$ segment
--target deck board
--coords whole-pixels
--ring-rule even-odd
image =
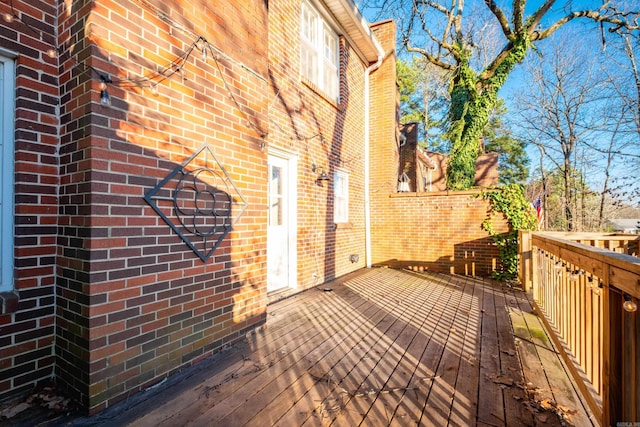
[[[468,316],[465,329],[460,362],[458,369],[458,375],[456,379],[454,400],[451,409],[449,423],[453,425],[473,425],[476,419],[478,400],[479,354],[477,347],[480,337],[480,322],[484,293],[481,286],[475,286],[470,282],[465,295],[465,306],[461,311],[463,315]]]
[[[219,425],[244,425],[275,398],[278,390],[285,390],[301,376],[305,374],[312,362],[308,357],[324,345],[325,351],[330,351],[329,346],[333,344],[337,346],[343,345],[344,337],[351,333],[358,333],[369,320],[356,317],[353,313],[343,309],[339,304],[333,305],[329,302],[327,306],[335,310],[314,315],[310,321],[316,324],[311,333],[304,336],[297,340],[290,340],[273,349],[276,353],[274,359],[268,362],[270,369],[262,371],[245,383],[234,384],[234,388],[220,389],[227,396],[199,417],[205,425],[209,422],[215,422]],[[367,306],[364,312],[378,315],[384,319],[383,314],[376,306],[366,301],[360,301],[359,304]],[[335,294],[323,294],[324,300],[335,300]],[[321,359],[325,354],[320,353],[314,356]],[[245,405],[249,400],[252,405]],[[276,417],[270,413],[270,417]]]
[[[336,281],[269,305],[266,324],[222,354],[216,368],[190,377],[191,386],[183,386],[173,396],[168,389],[160,405],[128,419],[114,420],[120,425],[143,426],[360,426],[462,425],[493,426],[561,425],[556,413],[540,407],[539,400],[545,397],[572,410],[570,422],[576,425],[590,425],[590,420],[551,343],[540,331],[541,326],[526,295],[521,291],[490,280],[433,273],[417,273],[387,269],[368,269],[347,276]],[[527,392],[537,386],[537,393]]]
[[[316,416],[322,421],[329,419],[343,407],[344,403],[346,390],[340,379],[353,368],[357,362],[358,355],[353,351],[364,352],[372,351],[373,345],[381,336],[380,329],[391,320],[386,311],[391,305],[379,306],[368,300],[363,306],[367,310],[357,310],[366,321],[358,323],[350,321],[343,324],[335,331],[336,345],[326,354],[316,355],[303,380],[310,385],[304,389],[304,395],[313,390],[316,382],[323,383],[324,394],[311,395],[311,399],[306,399],[297,401],[292,398],[277,403],[281,406],[284,401],[284,406],[280,414],[288,413],[287,419],[278,422],[282,425],[302,425],[306,421],[311,419],[311,423],[316,422],[311,417]],[[300,422],[294,423],[291,417]],[[267,408],[267,412],[276,408]],[[313,381],[309,382],[310,377]]]
[[[464,398],[462,394],[456,394],[455,385],[458,379],[462,350],[462,345],[466,331],[466,322],[469,316],[465,314],[466,307],[460,307],[466,289],[467,293],[473,286],[467,282],[451,281],[450,293],[451,297],[446,304],[445,314],[438,328],[442,328],[446,335],[446,339],[436,372],[434,381],[428,398],[429,405],[423,412],[422,420],[437,425],[445,425],[450,416],[453,399]],[[475,394],[476,390],[470,391]]]
[[[506,420],[514,420],[519,425],[533,425],[533,415],[529,408],[522,404],[527,397],[523,371],[518,354],[517,346],[515,342],[513,325],[510,320],[510,312],[516,308],[518,304],[515,296],[509,293],[496,294],[496,317],[499,328],[498,335],[500,354],[500,380],[504,385],[509,384],[511,385],[503,388],[503,397]]]
[[[398,313],[394,325],[396,332],[387,335],[388,340],[383,347],[384,352],[376,358],[369,358],[363,361],[369,370],[367,374],[368,380],[360,381],[359,394],[349,400],[341,417],[337,419],[336,425],[358,425],[366,418],[368,423],[375,425],[388,425],[393,417],[398,403],[397,396],[402,390],[395,390],[399,388],[409,387],[406,383],[399,383],[400,379],[392,378],[397,371],[398,375],[410,369],[414,370],[407,353],[412,342],[421,341],[420,328],[426,318],[424,314],[426,305],[434,301],[439,301],[443,291],[436,294],[426,287],[416,287],[420,291],[402,301],[403,311]],[[413,418],[420,414],[413,413]]]
[[[496,379],[500,377],[500,349],[498,345],[498,329],[496,315],[495,295],[496,290],[489,287],[483,286],[485,294],[483,300],[481,327],[480,366],[479,381],[479,391],[478,422],[488,425],[505,425],[504,406],[501,385]]]
[[[386,406],[392,408],[389,415],[391,418],[390,425],[407,425],[412,421],[418,421],[423,414],[424,398],[433,384],[435,372],[424,372],[423,367],[420,362],[423,355],[433,337],[434,327],[428,326],[432,322],[441,322],[444,314],[435,307],[446,306],[451,296],[446,287],[442,286],[430,291],[428,297],[423,300],[419,309],[421,316],[419,322],[416,322],[412,338],[406,346],[401,358],[385,387],[390,390],[398,390],[386,395],[378,396]],[[368,415],[367,420],[372,418]],[[400,346],[405,344],[400,342]]]

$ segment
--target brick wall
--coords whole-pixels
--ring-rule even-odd
[[[418,153],[419,148],[417,138],[418,123],[412,123],[401,126],[402,132],[406,139],[400,148],[400,173],[404,172],[408,178],[410,191],[446,191],[446,172],[448,161],[448,155],[436,152],[421,152],[428,156],[429,163],[421,162]],[[475,181],[474,186],[484,188],[499,185],[498,164],[498,153],[493,152],[480,154],[476,162]]]
[[[54,372],[53,365],[55,260],[56,254],[58,166],[57,150],[58,134],[58,93],[57,60],[48,56],[47,51],[54,47],[53,35],[57,18],[56,0],[35,0],[27,2],[13,1],[13,13],[7,1],[0,4],[0,13],[15,14],[22,18],[9,22],[0,18],[0,46],[5,53],[10,52],[16,55],[15,165],[15,189],[14,289],[19,298],[16,312],[0,315],[0,398],[29,391],[38,381],[52,377]]]
[[[415,182],[416,136],[415,127],[411,127],[406,143],[401,147],[395,140],[380,140],[372,151],[372,167],[376,172],[377,188],[372,194],[372,227],[374,234],[372,245],[372,260],[373,264],[404,268],[428,269],[449,273],[479,276],[490,276],[493,271],[500,268],[498,249],[494,246],[492,238],[480,226],[488,214],[489,204],[479,196],[481,190],[453,192],[444,191],[445,184],[443,171],[446,167],[446,155],[428,153],[438,167],[432,174],[433,184],[431,192],[415,192]],[[477,185],[497,185],[497,162],[483,163],[479,161]],[[410,193],[397,193],[397,184],[402,171],[413,173]],[[508,231],[507,223],[501,215],[494,217],[494,226],[497,231]],[[393,123],[388,122],[387,129],[393,129]],[[390,163],[389,158],[397,160]],[[497,160],[494,156],[487,157]]]
[[[269,50],[271,97],[269,115],[271,123],[269,145],[286,150],[298,159],[297,181],[298,203],[297,213],[298,277],[297,290],[305,289],[363,267],[365,263],[364,184],[363,124],[364,116],[364,78],[367,66],[344,36],[340,39],[340,102],[331,100],[300,76],[299,40],[301,0],[270,2],[269,9]],[[337,169],[349,173],[349,222],[345,224],[334,224],[333,174]],[[331,178],[328,182],[316,182],[319,172],[312,169],[314,165],[323,168]],[[357,262],[350,259],[350,255],[357,255]]]
[[[442,272],[486,277],[500,267],[498,252],[487,232],[481,229],[481,223],[488,216],[489,203],[478,197],[479,191],[470,191],[446,192],[382,194],[386,200],[380,203],[374,218],[376,234],[372,250],[374,264],[404,267],[426,268]],[[508,231],[506,222],[502,216],[498,215],[493,219],[496,230]]]
[[[398,128],[399,108],[399,96],[395,79],[396,68],[395,47],[395,36],[396,30],[394,21],[386,21],[372,27],[378,39],[383,41],[383,49],[387,53],[387,57],[380,67],[372,73],[371,79],[370,148],[371,175],[370,186],[372,224],[373,244],[377,239],[377,230],[374,218],[378,216],[385,198],[380,196],[396,192],[399,178],[399,157],[400,135]]]
[[[30,6],[18,0],[15,9],[33,28],[16,23],[0,22],[2,47],[18,53],[16,132],[16,288],[19,293],[18,312],[0,317],[2,355],[0,361],[0,397],[28,391],[37,381],[55,376],[92,414],[223,348],[266,320],[266,289],[267,155],[274,146],[298,155],[298,291],[364,266],[364,175],[363,138],[365,63],[344,36],[341,40],[341,95],[338,103],[329,100],[310,83],[299,79],[299,57],[291,54],[298,41],[300,0],[273,3],[268,13],[263,1],[184,2],[87,0],[61,4],[42,2]],[[166,183],[162,181],[206,142],[246,203],[246,210],[206,263],[200,259],[144,199],[160,184],[158,207],[174,225],[179,212],[162,205],[180,173]],[[312,166],[349,173],[349,223],[336,226],[333,220],[333,181],[318,186]],[[29,33],[34,30],[58,37],[47,45]],[[202,40],[192,45],[199,35],[212,45],[208,59],[201,57]],[[59,47],[59,56],[53,59],[44,55],[51,46]],[[196,158],[201,167],[215,165],[212,158]],[[174,61],[193,47],[195,52],[183,63]],[[99,103],[103,91],[109,94],[110,106]]]
[[[396,119],[398,115],[398,92],[394,80],[387,77],[391,72],[395,77],[395,60],[391,56],[373,76],[371,147],[371,188],[372,260],[374,264],[402,267],[429,268],[449,273],[466,274],[482,276],[489,275],[498,265],[498,252],[487,233],[481,229],[481,223],[486,218],[488,205],[473,192],[397,193],[399,178],[402,172],[400,160],[401,144]],[[373,28],[379,40],[385,41],[384,49],[392,49],[395,27],[391,24]],[[500,218],[495,218],[495,229],[507,231],[506,223]]]
[[[215,9],[203,2],[151,2],[152,8],[138,1],[116,1],[73,2],[60,25],[60,40],[72,42],[72,58],[63,56],[61,84],[60,203],[58,263],[57,373],[92,414],[235,341],[265,320],[266,204],[266,161],[260,133],[266,131],[267,82],[266,61],[266,4],[257,0],[216,2]],[[248,209],[205,264],[142,198],[206,142],[248,203]],[[187,52],[197,36],[205,37],[214,49],[204,61],[199,43],[180,71],[166,65]],[[111,107],[99,104],[101,75],[108,75],[113,82],[107,85]],[[157,75],[157,69],[166,70],[166,78]]]
[[[266,291],[267,155],[275,146],[298,157],[298,289],[304,289],[364,266],[364,102],[365,64],[347,38],[341,38],[341,98],[336,104],[299,77],[298,41],[300,0],[266,3],[259,0],[191,2],[84,0],[56,5],[56,1],[24,2],[16,0],[13,5],[27,23],[0,21],[1,48],[17,53],[15,287],[20,300],[16,313],[0,315],[0,398],[27,391],[41,380],[55,376],[92,414],[225,347],[265,321]],[[408,235],[400,235],[396,224],[422,212],[420,199],[389,196],[396,191],[398,173],[397,92],[395,82],[395,26],[390,20],[371,26],[388,55],[371,77],[372,208],[374,261],[414,258]],[[194,186],[226,183],[226,192],[202,193],[234,198],[231,214],[238,213],[246,200],[246,210],[205,263],[153,209],[153,202],[175,226],[179,212],[169,209],[180,172],[165,183],[163,179],[190,158],[206,142],[214,154],[195,158],[184,174],[204,165],[217,171],[196,180]],[[331,174],[338,169],[349,174],[349,223],[333,224],[333,182],[317,184],[314,163]],[[438,210],[450,205],[457,216],[469,199],[437,203]],[[109,107],[100,103],[102,77],[108,78]],[[202,40],[192,45],[199,35],[213,46],[206,61],[201,55]],[[400,256],[391,250],[388,242],[402,240]],[[194,52],[184,64],[175,61],[194,45]],[[45,55],[54,43],[60,49],[56,60]],[[194,207],[194,200],[177,199],[184,211]],[[148,204],[145,199],[159,184],[158,198]],[[193,228],[212,225],[194,216]],[[444,216],[428,227],[447,226]],[[212,236],[222,237],[219,226],[231,221],[225,217]],[[58,42],[46,43],[56,33]]]

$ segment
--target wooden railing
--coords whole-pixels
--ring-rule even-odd
[[[608,249],[617,253],[622,253],[634,256],[638,256],[638,252],[640,240],[640,236],[633,234],[609,233],[582,232],[578,233],[574,232],[545,232],[544,235],[579,243],[598,248]]]
[[[640,312],[627,311],[624,307],[632,309],[640,297],[640,259],[634,256],[638,253],[638,236],[593,234],[541,233],[520,233],[520,250],[521,258],[520,281],[532,297],[534,304],[594,415],[603,426],[640,422]]]

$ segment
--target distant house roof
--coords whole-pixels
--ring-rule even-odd
[[[627,233],[636,233],[636,234],[640,232],[640,218],[633,219],[610,219],[608,222],[609,226],[615,231]]]

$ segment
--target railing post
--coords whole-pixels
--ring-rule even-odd
[[[604,265],[602,300],[602,326],[601,359],[602,357],[601,368],[601,379],[602,389],[601,393],[602,401],[602,419],[600,423],[603,427],[611,425],[611,387],[612,379],[611,351],[616,348],[612,345],[610,313],[609,276],[610,270],[608,265]]]
[[[540,282],[542,278],[540,273],[542,268],[538,251],[537,248],[535,254],[533,250],[532,240],[530,240],[531,248],[531,285],[532,299],[540,303]]]
[[[532,246],[531,231],[525,231],[519,230],[519,239],[518,239],[520,259],[519,266],[519,279],[525,292],[527,292],[531,289],[532,279]]]
[[[621,412],[623,395],[621,395],[622,375],[622,366],[623,358],[621,352],[622,338],[621,340],[622,329],[621,318],[622,306],[617,295],[611,293],[610,288],[611,270],[609,265],[605,263],[603,276],[602,303],[602,348],[601,352],[602,362],[601,368],[602,394],[602,426],[615,426],[617,422],[623,421]]]

